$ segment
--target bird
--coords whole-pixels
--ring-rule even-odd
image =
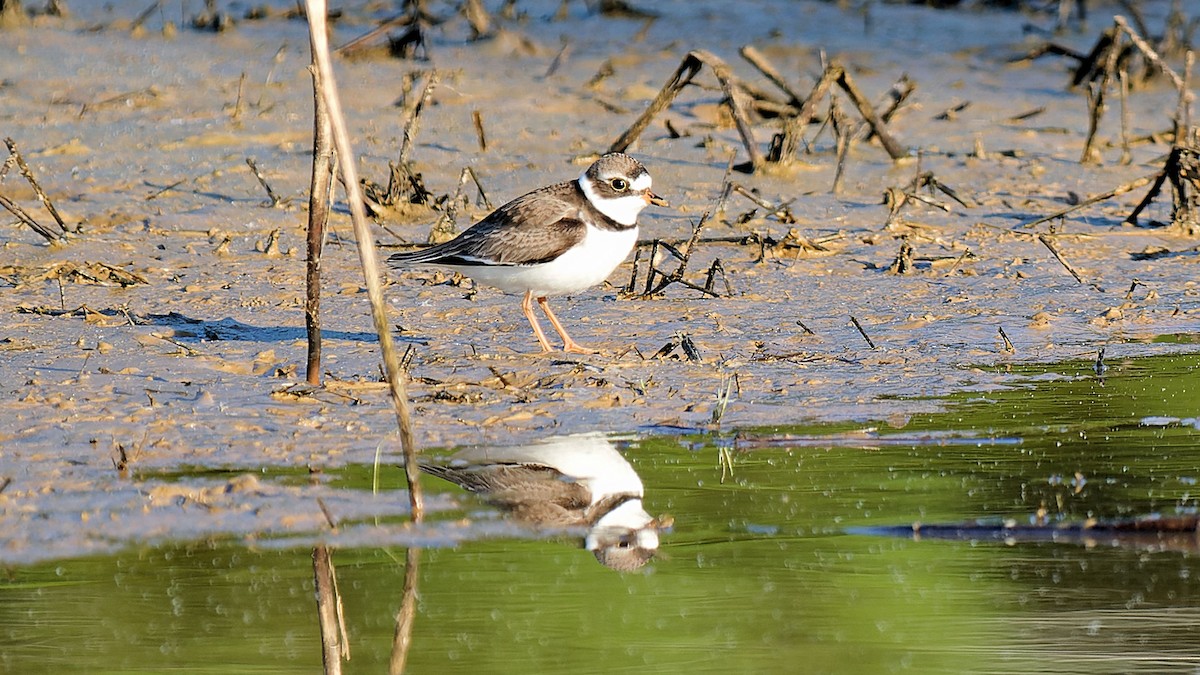
[[[643,484],[631,465],[603,434],[593,433],[557,437],[524,446],[505,448],[471,448],[458,452],[445,464],[422,463],[419,468],[424,472],[455,484],[480,496],[486,502],[503,510],[521,524],[540,529],[582,528],[585,533],[583,545],[603,565],[621,571],[634,571],[653,559],[659,546],[659,532],[672,524],[670,516],[651,517],[643,507]]]
[[[535,300],[563,341],[564,353],[595,353],[571,338],[548,304],[548,296],[572,294],[602,283],[632,250],[638,238],[638,215],[649,205],[668,207],[668,202],[653,192],[651,175],[640,161],[624,153],[607,153],[594,162],[577,179],[536,189],[503,205],[453,239],[421,250],[394,254],[387,259],[394,269],[426,264],[447,268],[510,294],[524,294],[522,308],[544,352],[554,351],[532,308]]]

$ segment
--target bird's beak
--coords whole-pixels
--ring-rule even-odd
[[[664,199],[655,194],[649,190],[643,192],[643,197],[648,204],[664,207],[669,206],[669,203]]]

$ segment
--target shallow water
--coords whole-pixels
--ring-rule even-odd
[[[1022,369],[1023,386],[952,399],[948,412],[914,417],[902,428],[865,429],[848,425],[748,430],[736,435],[653,436],[617,442],[644,482],[646,509],[675,517],[657,558],[639,573],[621,574],[598,565],[571,535],[532,540],[502,527],[495,511],[436,478],[424,477],[430,490],[459,497],[462,509],[437,515],[429,528],[458,527],[458,546],[439,545],[436,533],[421,559],[418,612],[409,664],[412,672],[897,672],[1156,672],[1200,668],[1200,583],[1195,576],[1196,540],[1051,542],[916,539],[863,528],[970,521],[1031,523],[1040,508],[1049,522],[1195,512],[1200,396],[1193,385],[1200,357],[1185,355],[1109,362],[1101,378],[1090,361]],[[0,588],[0,665],[7,672],[156,670],[290,672],[320,669],[320,648],[309,548],[278,548],[286,543],[208,540],[138,548],[107,556],[61,560],[8,569]],[[404,548],[359,545],[334,551],[352,653],[347,672],[380,672],[388,660],[404,574]],[[371,490],[372,467],[352,466],[331,481],[338,491]],[[264,482],[295,482],[295,476],[277,475]],[[384,490],[383,498],[403,500],[398,490]]]

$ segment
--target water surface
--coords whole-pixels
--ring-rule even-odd
[[[1200,668],[1200,594],[1194,546],[1118,540],[1014,543],[887,536],[868,528],[895,525],[972,522],[1075,522],[1085,519],[1195,513],[1200,435],[1196,355],[1109,362],[1102,378],[1091,361],[1025,368],[1026,386],[958,397],[946,413],[913,417],[901,428],[842,425],[745,430],[737,434],[658,435],[617,442],[645,484],[646,509],[675,517],[657,558],[639,573],[621,574],[601,566],[570,533],[544,539],[497,535],[497,512],[437,478],[425,477],[430,491],[457,494],[464,507],[438,517],[444,524],[472,518],[459,545],[429,547],[421,560],[418,613],[409,665],[412,672],[1067,672],[1159,672]],[[9,568],[0,590],[0,665],[7,672],[85,671],[311,672],[320,668],[320,643],[313,597],[311,549],[213,539],[138,547],[120,553]],[[404,573],[404,548],[359,546],[334,551],[352,653],[347,672],[378,672],[387,666]],[[340,490],[371,490],[371,467],[351,467],[336,479]],[[403,499],[402,492],[387,489],[380,498]]]

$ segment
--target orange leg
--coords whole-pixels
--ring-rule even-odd
[[[553,351],[553,348],[548,340],[541,327],[533,310],[533,296],[531,292],[527,292],[524,297],[522,304],[522,309],[542,347],[543,352],[548,352]],[[557,321],[549,314],[556,327],[558,326]],[[543,303],[545,298],[539,298],[539,303]]]
[[[577,343],[571,338],[550,308],[546,297],[538,297],[537,301],[555,329],[563,339],[564,343],[564,352],[575,353],[597,353],[597,350],[591,349],[583,346]]]

